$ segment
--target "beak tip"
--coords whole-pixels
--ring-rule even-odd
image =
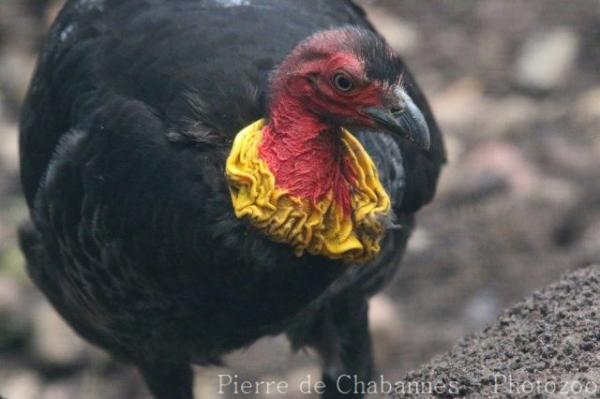
[[[401,137],[417,146],[424,151],[429,151],[431,144],[431,135],[425,118],[419,109],[413,105],[399,117],[395,116],[386,109],[376,108],[367,108],[362,111],[371,117],[381,128],[393,133],[399,134]]]

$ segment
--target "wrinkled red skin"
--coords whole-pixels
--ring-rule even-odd
[[[354,124],[374,127],[373,122],[358,110],[364,107],[381,106],[383,88],[366,80],[362,65],[352,54],[337,54],[325,60],[304,62],[296,66],[293,71],[286,71],[286,63],[282,64],[282,69],[273,81],[273,90],[275,94],[271,102],[270,117],[267,125],[263,131],[263,137],[259,150],[260,156],[267,164],[275,177],[277,185],[286,189],[292,194],[317,204],[331,191],[335,199],[347,216],[352,212],[351,199],[352,188],[356,185],[355,171],[345,155],[340,137],[340,121],[350,121]],[[352,91],[345,93],[339,92],[331,83],[334,75],[341,70],[354,77],[355,87]]]

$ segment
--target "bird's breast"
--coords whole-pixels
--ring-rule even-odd
[[[274,241],[290,244],[295,254],[300,257],[306,252],[315,255],[352,262],[365,262],[370,260],[380,252],[380,242],[385,232],[384,221],[390,209],[390,200],[380,181],[374,164],[360,143],[348,132],[344,130],[341,137],[345,154],[353,169],[355,181],[351,193],[351,212],[346,212],[343,205],[337,201],[333,191],[329,191],[325,196],[315,201],[299,197],[280,185],[265,160],[261,158],[259,148],[263,135],[265,124],[262,119],[242,129],[237,135],[226,163],[226,173],[230,189],[232,205],[237,218],[245,219]]]

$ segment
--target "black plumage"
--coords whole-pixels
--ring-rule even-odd
[[[356,132],[378,167],[382,181],[392,199],[396,222],[403,228],[389,228],[379,256],[368,265],[352,266],[313,255],[295,256],[288,245],[275,243],[234,216],[223,168],[234,136],[240,129],[267,114],[269,74],[299,41],[320,30],[346,25],[372,29],[363,12],[348,0],[69,0],[53,26],[41,56],[22,115],[20,143],[22,182],[32,220],[21,228],[21,241],[31,277],[60,313],[82,337],[139,367],[156,398],[191,398],[191,363],[206,364],[218,361],[219,356],[269,334],[287,333],[296,347],[314,346],[324,358],[329,382],[342,372],[367,379],[372,369],[367,320],[367,299],[391,279],[413,226],[414,212],[432,199],[444,155],[442,139],[425,99],[407,70],[403,74],[408,93],[425,115],[433,141],[428,153],[388,135]],[[372,58],[372,74],[385,74],[387,66]],[[335,396],[335,383],[329,383],[327,395]]]

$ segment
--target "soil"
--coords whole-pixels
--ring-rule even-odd
[[[408,374],[403,385],[399,385],[397,397],[449,398],[454,397],[482,398],[499,397],[545,397],[556,395],[571,397],[598,397],[600,393],[600,360],[599,355],[600,323],[598,313],[600,302],[600,266],[594,266],[570,274],[560,281],[534,294],[526,300],[505,311],[496,322],[481,332],[461,340],[450,352],[436,358],[426,365]],[[432,381],[434,389],[429,388]],[[417,387],[426,388],[420,391]]]

